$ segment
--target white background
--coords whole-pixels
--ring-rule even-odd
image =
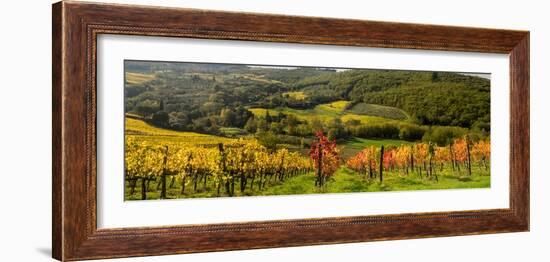
[[[252,1],[239,0],[225,1],[204,0],[184,1],[117,1],[214,9],[380,20],[531,30],[531,204],[531,233],[522,233],[394,241],[291,248],[286,248],[128,259],[124,261],[282,261],[296,259],[308,261],[333,261],[337,260],[356,261],[510,261],[548,261],[549,256],[546,250],[550,241],[550,214],[548,210],[550,175],[547,169],[550,127],[548,123],[550,84],[548,79],[550,35],[550,29],[544,25],[548,22],[547,9],[543,1],[451,1],[444,5],[441,1],[400,0],[372,1],[320,1],[274,0]],[[51,254],[51,97],[51,18],[50,1],[11,1],[4,4],[0,12],[2,39],[0,43],[0,59],[2,74],[0,104],[2,115],[2,125],[0,129],[0,172],[3,184],[0,188],[1,209],[0,222],[1,261],[48,261]]]
[[[98,140],[97,144],[98,162],[98,228],[158,226],[169,225],[235,222],[325,217],[465,210],[473,210],[509,207],[509,118],[498,117],[509,110],[509,60],[506,55],[473,53],[351,47],[236,41],[107,35],[100,35],[98,42],[97,100],[98,104]],[[423,70],[491,73],[491,141],[492,145],[491,163],[504,163],[491,166],[491,187],[482,189],[435,190],[400,192],[359,193],[232,198],[186,199],[163,201],[123,201],[124,182],[121,175],[124,171],[123,98],[124,72],[123,59],[170,61],[190,61],[276,65],[288,65]]]

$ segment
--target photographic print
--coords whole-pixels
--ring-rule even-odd
[[[124,96],[125,116],[125,200],[263,196],[309,194],[481,188],[490,188],[490,74],[474,73],[286,66],[126,60],[124,64],[125,77]]]
[[[362,242],[530,231],[530,31],[281,15],[65,1],[52,5],[52,160],[52,258],[65,261]]]

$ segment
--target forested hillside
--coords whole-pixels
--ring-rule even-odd
[[[490,131],[490,81],[486,78],[456,73],[384,70],[360,70],[356,69],[340,70],[317,68],[268,67],[220,64],[176,63],[126,61],[125,107],[128,114],[141,118],[156,126],[176,130],[222,135],[231,135],[247,133],[270,132],[284,143],[303,143],[299,138],[311,137],[317,128],[331,133],[332,138],[345,139],[351,136],[367,138],[389,138],[413,141],[427,139],[443,144],[468,132],[473,132],[479,136],[484,136]],[[319,111],[334,102],[342,101],[342,107]],[[313,112],[312,117],[306,118],[302,116]],[[262,116],[257,113],[259,109],[264,110]]]
[[[395,107],[402,109],[418,120],[419,124],[430,125],[449,125],[465,127],[470,127],[474,125],[488,129],[490,121],[490,80],[482,78],[454,73],[438,72],[425,72],[378,70],[351,70],[335,74],[326,74],[306,78],[294,84],[293,88],[303,90],[307,93],[315,93],[335,99],[342,99],[349,100],[355,103],[362,102],[373,104],[378,104]]]

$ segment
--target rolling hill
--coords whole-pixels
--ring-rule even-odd
[[[398,108],[361,103],[357,104],[350,109],[346,109],[350,103],[349,101],[339,100],[334,102],[317,105],[312,109],[297,109],[286,107],[270,108],[272,109],[262,108],[249,108],[248,110],[258,117],[262,117],[266,115],[267,110],[270,114],[274,115],[280,112],[284,114],[291,114],[302,120],[311,121],[314,119],[318,119],[324,122],[327,122],[335,118],[338,118],[345,122],[349,120],[357,120],[363,123],[376,124],[393,123],[397,124],[406,121],[408,118],[406,114]]]

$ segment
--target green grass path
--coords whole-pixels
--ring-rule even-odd
[[[314,184],[314,178],[313,174],[299,176],[288,179],[284,183],[270,187],[261,193],[261,195],[282,195],[301,194],[324,193],[362,192],[397,191],[420,190],[449,189],[470,188],[486,188],[490,187],[490,177],[488,173],[483,172],[469,176],[451,174],[451,171],[445,170],[438,175],[439,181],[425,179],[420,177],[416,174],[412,174],[408,176],[403,176],[393,172],[385,172],[384,180],[381,184],[377,178],[369,180],[364,176],[360,175],[345,167],[341,167],[334,175],[324,188],[317,188]]]
[[[260,191],[255,187],[253,190],[247,189],[244,193],[240,193],[236,187],[235,192],[236,196],[259,196],[334,193],[370,192],[391,191],[428,190],[441,189],[490,188],[490,180],[489,171],[482,170],[476,167],[473,175],[469,176],[463,173],[459,175],[447,169],[438,172],[439,181],[432,180],[421,177],[416,173],[406,176],[393,172],[384,172],[384,180],[381,184],[377,178],[370,179],[351,170],[345,167],[341,167],[327,183],[321,188],[315,186],[315,178],[313,173],[295,176],[287,179],[282,182],[278,181],[272,181],[264,190]],[[197,192],[192,191],[191,185],[188,185],[184,195],[180,194],[181,188],[179,183],[176,183],[174,188],[168,188],[168,198],[205,198],[216,197],[215,187],[210,181],[205,191],[200,184]],[[140,199],[139,185],[134,194],[130,195],[129,185],[127,183],[125,200],[136,200]],[[147,199],[158,199],[161,191],[153,190],[147,193]],[[150,186],[154,190],[156,187],[156,182],[152,182]],[[222,191],[222,197],[228,196]]]

